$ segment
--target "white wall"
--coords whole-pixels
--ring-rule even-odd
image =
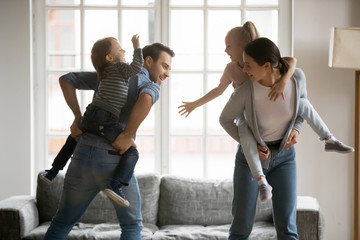
[[[30,0],[12,0],[10,1],[0,1],[0,77],[1,84],[0,91],[0,150],[0,200],[12,195],[26,194],[30,194],[31,190],[32,182],[34,178],[32,174],[31,127],[32,122],[31,113],[32,104],[31,97],[32,88],[31,83],[31,47]]]
[[[1,77],[0,100],[1,108],[0,127],[0,200],[13,195],[34,193],[31,187],[35,177],[32,158],[33,153],[31,128],[32,124],[31,69],[30,58],[31,60],[30,0],[14,0],[10,1],[0,1],[0,69]],[[360,0],[295,0],[294,42],[294,53],[298,60],[298,66],[305,71],[308,81],[308,94],[310,100],[336,137],[345,142],[354,145],[354,70],[331,69],[327,66],[330,26],[360,26],[360,16],[357,12],[360,8]],[[298,194],[315,196],[319,200],[325,219],[326,240],[353,239],[353,172],[354,158],[353,154],[342,155],[334,153],[324,153],[323,145],[309,127],[305,123],[297,147],[298,175]]]
[[[328,49],[331,26],[355,26],[360,27],[360,0],[294,0],[294,54],[298,60],[298,66],[303,69],[307,77],[308,97],[334,135],[345,143],[354,145],[354,88],[355,70],[332,69],[328,67]],[[350,154],[325,153],[321,141],[316,141],[317,137],[307,124],[303,124],[305,130],[301,133],[297,149],[298,175],[298,194],[315,196],[319,200],[325,219],[325,231],[327,240],[346,239],[353,239],[353,215],[354,207],[353,203],[354,155]]]

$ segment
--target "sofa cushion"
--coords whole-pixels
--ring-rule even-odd
[[[38,177],[37,195],[36,194],[40,223],[50,221],[55,214],[57,210],[62,190],[64,179],[64,173],[60,172],[50,185],[47,184]],[[157,220],[158,203],[159,195],[160,176],[156,174],[145,174],[141,175],[137,175],[137,178],[140,190],[142,201],[142,206],[143,222],[148,223],[156,224]],[[105,222],[110,223],[118,223],[118,222],[114,208],[110,200],[101,192],[93,199],[93,200],[84,214],[79,221],[83,223],[101,223]],[[124,187],[124,192],[126,196],[126,187]]]
[[[159,174],[154,174],[148,173],[150,174],[146,174],[136,175],[138,182],[138,184],[140,189],[142,205],[142,213],[143,221],[144,223],[148,223],[156,225],[157,224],[158,210],[160,190],[160,184],[161,178]]]
[[[175,240],[179,239],[184,240],[228,240],[228,233],[230,225],[207,226],[195,225],[166,225],[161,227],[159,231],[155,232],[154,237],[153,235],[153,240]]]
[[[233,193],[232,184],[232,180],[228,179],[224,180],[199,179],[174,176],[162,176],[160,187],[159,214],[159,226],[170,225],[181,225],[185,224],[194,225],[217,225],[230,224],[232,219],[231,212]],[[272,217],[272,211],[271,200],[261,204],[258,200],[255,221],[271,221]]]
[[[166,225],[160,228],[160,230],[156,232],[153,237],[154,240],[175,240],[179,239],[184,240],[228,240],[230,224],[220,225],[215,226],[213,225],[209,226],[191,225]],[[277,240],[276,232],[272,223],[268,222],[259,221],[254,224],[253,230],[248,240],[257,240],[261,239],[272,240]]]
[[[87,223],[77,223],[73,228],[66,239],[69,240],[90,239],[103,240],[119,240],[121,232],[120,227],[118,223],[103,223],[99,224]],[[22,239],[26,240],[42,240],[50,224],[50,222],[43,223],[28,234]],[[156,225],[150,224],[145,224],[141,233],[141,240],[149,240],[153,239],[153,235],[158,229]]]

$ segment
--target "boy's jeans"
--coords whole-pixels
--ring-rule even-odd
[[[268,145],[271,152],[271,157],[269,169],[264,171],[268,182],[273,188],[272,192],[273,214],[274,221],[277,233],[277,238],[280,240],[298,239],[296,224],[296,206],[297,202],[296,185],[296,172],[295,151],[293,147],[288,150],[284,150],[278,154],[279,143],[275,146]],[[258,195],[258,183],[253,178],[241,148],[239,144],[236,157],[234,175],[234,197],[232,207],[233,221],[230,228],[229,240],[244,240],[248,239],[253,227],[254,220]]]
[[[111,113],[107,111],[95,106],[89,105],[86,110],[82,119],[79,125],[80,129],[85,132],[90,132],[97,135],[105,138],[111,143],[115,140],[118,135],[124,130],[124,124],[120,123],[118,117]],[[121,155],[121,159],[114,175],[114,179],[116,179],[124,185],[127,186],[133,174],[136,164],[138,160],[139,156],[137,149],[131,146],[125,153]]]
[[[104,149],[88,145],[81,143],[81,137],[74,152],[74,153],[65,178],[63,190],[58,210],[45,236],[44,240],[64,240],[74,225],[83,214],[97,193],[106,187],[109,183],[119,162],[119,156],[108,154],[108,149]],[[123,189],[124,193],[131,204],[130,207],[121,207],[116,204],[114,206],[122,231],[120,240],[140,240],[142,227],[141,203],[140,194],[136,178],[133,175],[127,187]]]

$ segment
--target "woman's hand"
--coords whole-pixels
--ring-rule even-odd
[[[264,146],[262,146],[258,144],[257,147],[259,155],[259,159],[262,160],[267,160],[269,158],[270,152],[268,148]]]
[[[293,145],[297,143],[299,132],[297,130],[293,129],[292,130],[286,143],[284,147],[284,149],[288,149],[292,147]]]
[[[183,105],[181,105],[177,108],[181,110],[178,112],[182,117],[186,113],[185,118],[196,108],[197,108],[196,104],[193,102],[184,102],[183,100]]]

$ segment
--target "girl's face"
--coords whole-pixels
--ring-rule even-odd
[[[242,55],[244,48],[244,44],[240,42],[239,41],[236,37],[233,36],[233,34],[228,34],[225,39],[225,44],[226,46],[225,51],[230,57],[232,61],[242,62]]]
[[[110,41],[112,41],[111,46],[111,50],[109,54],[108,53],[109,58],[109,62],[126,62],[125,57],[125,50],[123,49],[122,48],[117,40],[113,39]]]
[[[254,59],[249,56],[244,52],[243,55],[244,66],[243,71],[249,76],[252,81],[257,82],[258,82],[264,79],[266,75],[266,64],[265,64],[262,66],[260,66],[256,61],[255,63]]]

